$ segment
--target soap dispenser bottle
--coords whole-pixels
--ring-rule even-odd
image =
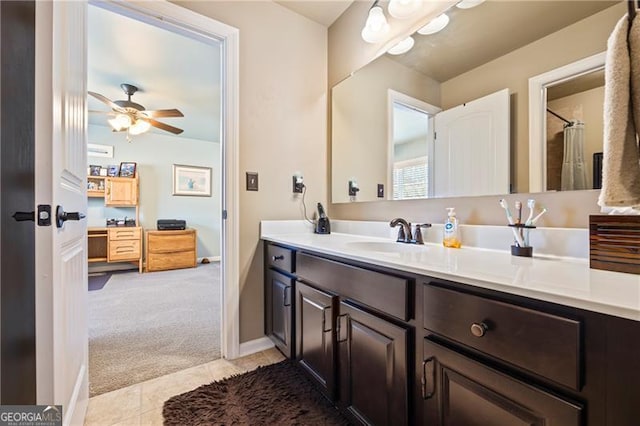
[[[456,248],[460,248],[461,244],[458,226],[458,222],[454,208],[447,208],[448,212],[448,216],[446,221],[444,225],[443,236],[443,245],[446,247]]]

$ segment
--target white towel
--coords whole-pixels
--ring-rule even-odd
[[[599,206],[640,206],[640,156],[637,139],[637,130],[633,120],[640,126],[640,50],[640,20],[636,15],[627,44],[629,23],[626,15],[617,24],[608,40],[605,69],[603,173],[602,188],[598,202]],[[634,92],[632,101],[630,82],[631,75],[634,80]]]

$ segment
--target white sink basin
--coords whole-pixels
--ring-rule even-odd
[[[407,243],[393,242],[364,241],[366,242],[350,242],[346,243],[346,246],[351,249],[356,250],[389,253],[406,253],[423,252],[427,249],[424,245],[410,244]]]

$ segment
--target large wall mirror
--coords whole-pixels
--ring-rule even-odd
[[[542,84],[538,108],[546,114],[536,124],[537,132],[534,141],[530,132],[529,80],[595,57],[603,61],[607,38],[617,22],[626,12],[626,3],[619,1],[487,1],[472,9],[452,8],[446,12],[450,19],[449,26],[434,35],[414,35],[415,46],[403,55],[384,54],[332,88],[332,203],[344,202],[503,194],[507,193],[590,189],[597,188],[597,154],[602,151],[602,123],[603,63]],[[584,181],[569,187],[561,183],[566,133],[573,138],[576,129],[584,140]],[[463,130],[444,125],[444,113],[463,110]],[[457,147],[453,147],[449,134],[464,135]],[[355,196],[349,194],[349,182],[356,183],[359,189]],[[455,192],[446,188],[450,181],[455,188]],[[496,139],[495,133],[503,135],[504,139]]]

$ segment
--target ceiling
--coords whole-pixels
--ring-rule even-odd
[[[150,110],[176,108],[185,115],[180,118],[163,118],[158,120],[184,130],[178,137],[220,142],[220,47],[218,42],[197,40],[90,5],[88,11],[88,90],[102,94],[111,100],[125,100],[126,96],[120,87],[121,83],[133,84],[140,89],[131,99]],[[89,123],[95,125],[107,125],[107,115],[89,113]],[[89,96],[89,110],[110,111],[108,106]],[[152,127],[149,133],[173,136],[172,134]]]
[[[276,3],[327,27],[329,27],[353,2],[353,0],[326,0],[322,1],[314,0],[275,0]]]
[[[441,32],[431,35],[414,34],[415,44],[410,51],[402,55],[386,55],[390,58],[441,82],[445,81],[488,62],[609,7],[621,3],[617,1],[537,1],[519,0],[503,1],[489,0],[474,8],[465,10],[453,7],[446,13],[450,18],[450,24]]]

